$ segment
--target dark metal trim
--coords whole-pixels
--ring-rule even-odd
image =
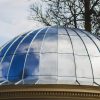
[[[76,68],[77,70],[76,65],[75,56],[74,49],[71,37],[70,36],[67,29],[65,28],[63,29],[65,29],[67,34],[68,34],[71,44],[73,52],[74,63],[75,67],[75,74],[76,82],[80,85],[79,81],[77,79],[77,75]]]
[[[93,80],[93,84],[95,84],[99,86],[100,86],[99,84],[95,82],[94,75],[93,68],[90,55],[89,54],[88,50],[85,44],[83,39],[82,38],[75,29],[70,29],[72,30],[79,36],[83,43],[85,47],[90,61],[92,74]]]

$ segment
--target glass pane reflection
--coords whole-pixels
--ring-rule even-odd
[[[22,35],[15,38],[10,42],[6,45],[2,47],[4,48],[0,51],[0,85],[5,85],[16,84],[14,85],[23,84],[74,84],[74,85],[79,83],[81,85],[95,85],[100,84],[100,41],[96,36],[92,35],[89,33],[82,30],[76,29],[66,28],[58,26],[52,26],[41,29],[28,33]]]

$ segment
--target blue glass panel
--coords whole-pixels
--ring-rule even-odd
[[[7,43],[6,43],[1,47],[4,49],[0,50],[0,56],[3,56],[6,51],[9,47],[17,38],[21,36],[24,37],[26,34],[27,36],[28,31],[27,33],[22,34],[24,35],[19,35]]]
[[[2,74],[2,70],[0,68],[0,79],[3,78]]]
[[[15,56],[12,63],[9,71],[8,80],[13,82],[17,82],[17,81],[21,80],[22,76],[23,69],[24,63],[25,58],[26,54],[22,54],[20,55],[15,55]]]
[[[24,38],[25,35],[27,35],[27,33],[25,33],[24,35],[21,35],[20,39],[19,36],[15,37],[11,42],[8,43],[1,51],[0,53],[0,56],[3,56],[7,50],[10,47],[10,49],[8,51],[6,55],[10,55],[10,54],[13,54],[16,48],[20,41],[21,41],[22,38]],[[12,45],[11,48],[10,45]],[[13,42],[14,42],[14,45]],[[14,41],[15,41],[15,42]],[[12,44],[13,44],[13,45]]]
[[[46,33],[47,28],[45,28],[45,29],[41,31],[33,41],[30,48],[29,52],[40,52],[41,47],[43,40],[44,37]]]
[[[46,38],[48,38],[52,39],[50,38],[55,39],[54,35],[55,36],[58,35],[58,28],[56,27],[50,27],[48,31],[47,32]]]
[[[7,55],[9,55],[14,54],[14,50],[15,51],[17,47],[20,43],[24,37],[23,36],[19,38],[11,47],[7,53]]]
[[[36,35],[38,31],[39,30],[35,31],[32,33],[26,38],[24,40],[20,45],[17,50],[16,53],[16,54],[19,53],[26,53],[28,50],[29,46],[31,42],[32,41],[33,41],[35,35]],[[37,36],[42,33],[45,33],[46,29],[45,29],[41,31]],[[42,37],[41,36],[41,38],[42,38]],[[33,49],[33,48],[32,47],[32,49]]]
[[[15,38],[6,45],[0,52],[0,57],[2,57],[10,46],[18,37]]]
[[[19,53],[17,56],[16,54],[11,65],[9,73],[9,80],[12,81],[18,81],[22,78],[22,74],[25,60],[26,54],[22,54],[20,55]],[[29,41],[31,36],[31,40],[33,39],[33,38],[37,32],[36,30],[34,35],[34,33],[33,31],[33,35],[29,36],[28,37],[30,38],[26,38],[29,39],[26,41]],[[15,70],[17,71],[13,73],[14,70]],[[25,42],[24,40],[23,43]],[[29,42],[28,45],[29,47]],[[33,37],[32,38],[32,36],[33,36]],[[22,45],[21,44],[21,46],[22,46]],[[31,42],[31,41],[30,41],[30,42]]]
[[[25,37],[21,36],[10,48],[8,51],[1,64],[2,65],[3,75],[6,79],[7,77],[8,71],[10,63],[12,59],[12,57],[14,53],[15,50],[22,39],[23,38]],[[11,56],[11,54],[12,54],[12,55]],[[10,56],[9,57],[9,55],[10,55]]]
[[[14,52],[21,41],[24,37],[21,37],[15,42],[14,43],[10,48],[7,53],[6,56],[11,55],[15,54],[14,53]]]
[[[40,59],[39,55],[40,57],[39,53],[32,53],[28,55],[27,59],[24,70],[24,77],[27,77],[25,78],[29,77],[33,77],[34,79],[38,79],[39,65],[39,57]]]
[[[19,56],[17,57],[17,56],[14,57],[13,62],[12,62],[11,69],[13,69],[13,66],[15,68],[19,66],[20,67],[21,64],[23,65],[21,66],[23,68],[26,54],[25,53],[23,56],[20,57],[22,58],[21,64],[19,63],[21,59],[18,59],[18,57],[20,58]],[[4,58],[3,62],[5,62],[6,60],[8,60],[7,58],[9,57],[7,57],[10,54],[11,55],[11,53],[13,54],[18,44],[19,44],[19,41],[21,41],[22,40],[22,37],[20,37],[20,39],[17,40],[16,43],[14,43],[14,46],[11,47],[7,53],[6,57]],[[15,81],[17,81],[19,79],[19,77],[16,77]],[[15,79],[15,76],[18,76],[16,74],[18,74],[19,75],[17,72],[14,76]],[[3,72],[4,73],[4,76],[7,76],[5,75],[6,71]],[[9,62],[11,62],[11,59],[9,59]],[[11,80],[11,78],[9,77],[9,80]],[[14,62],[16,62],[17,63],[17,65]],[[9,75],[13,77],[13,75]],[[7,71],[9,70],[6,68]],[[37,31],[35,31],[35,34]],[[13,81],[13,78],[12,81]],[[34,35],[33,35],[34,36]],[[32,37],[32,36],[31,36]],[[29,39],[29,38],[28,38]],[[24,56],[24,57],[23,56]],[[17,58],[16,58],[17,57]],[[16,60],[17,59],[17,60]],[[9,72],[10,73],[10,72]]]
[[[0,80],[2,77],[2,68],[0,63]],[[3,57],[0,57],[0,62],[2,58]]]
[[[0,66],[2,69],[2,73],[3,77],[7,79],[7,76],[10,64],[12,56],[13,55],[9,56],[5,57],[5,58],[1,64],[1,66]]]
[[[3,57],[0,57],[0,63],[2,58]]]
[[[9,41],[7,42],[0,47],[0,53],[1,51],[5,46],[11,42],[12,41]]]
[[[24,79],[24,84],[35,84],[38,80],[38,76],[28,76],[28,77]]]
[[[35,31],[30,34],[30,35],[25,38],[19,46],[16,52],[16,54],[19,53],[23,53],[27,52],[30,44],[32,40],[38,31],[38,30]]]
[[[1,77],[0,78],[0,85],[4,85],[5,81],[7,81],[5,78]],[[1,70],[0,73],[2,73]]]

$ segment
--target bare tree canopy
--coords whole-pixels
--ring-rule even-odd
[[[55,25],[61,25],[67,27],[81,28],[87,30],[87,31],[95,33],[97,35],[99,34],[100,30],[100,0],[41,0],[41,2],[38,6],[38,4],[32,4],[31,9],[32,13],[31,15],[31,19],[38,21],[45,24],[46,26]]]

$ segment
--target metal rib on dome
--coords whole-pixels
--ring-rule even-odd
[[[78,29],[66,28],[62,27],[52,26],[53,27],[48,27],[34,31],[28,32],[15,38],[11,41],[2,47],[1,51],[0,52],[0,85],[9,84],[16,84],[14,85],[21,84],[67,84],[88,85],[100,85],[100,39],[93,35],[83,30]]]

